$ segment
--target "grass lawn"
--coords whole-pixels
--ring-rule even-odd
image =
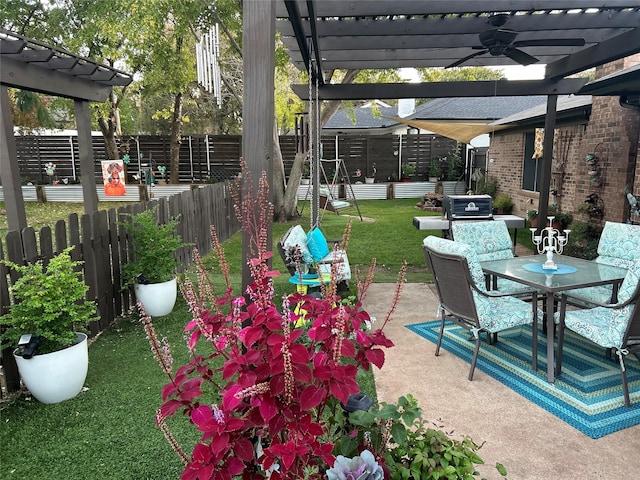
[[[0,479],[30,479],[67,480],[100,478],[105,479],[177,479],[182,471],[182,464],[155,425],[155,412],[161,403],[160,392],[166,380],[151,353],[141,325],[134,316],[121,318],[93,341],[89,348],[90,366],[86,384],[87,390],[74,399],[55,405],[43,405],[23,395],[0,403],[0,443],[2,449],[0,465]],[[424,214],[415,208],[416,199],[401,200],[374,200],[358,202],[366,222],[354,217],[348,252],[353,271],[360,268],[364,276],[373,256],[377,259],[376,281],[395,282],[403,258],[408,262],[407,282],[430,282],[421,246],[422,239],[429,234],[441,235],[439,231],[419,231],[412,226],[412,217]],[[183,327],[190,318],[185,302],[180,299],[172,314],[155,320],[158,334],[169,339],[177,366],[183,364],[188,355],[183,337]],[[82,213],[82,204],[27,204],[27,216],[30,226],[48,225],[75,212]],[[236,234],[224,244],[225,253],[230,264],[236,289],[240,282],[241,262],[241,234]],[[196,433],[184,417],[171,419],[176,436],[188,452],[197,439]],[[348,220],[347,216],[325,212],[322,228],[328,238],[340,238]],[[293,291],[286,273],[275,279],[276,298]],[[371,373],[358,378],[362,390],[375,398],[375,387]],[[204,259],[215,281],[219,279],[217,263],[211,254]],[[291,225],[296,222],[273,225],[274,244]],[[286,272],[280,258],[276,253],[273,264],[275,269]],[[0,236],[6,234],[6,217],[0,216]],[[309,221],[307,216],[298,222],[307,230]],[[113,208],[113,203],[101,203],[100,208]],[[523,238],[530,232],[521,229]],[[342,213],[356,214],[354,210]]]
[[[43,405],[24,395],[0,403],[0,444],[2,448],[0,478],[23,479],[45,478],[49,480],[100,478],[117,479],[178,479],[183,466],[155,425],[155,412],[160,404],[160,391],[166,380],[150,351],[142,327],[134,316],[120,319],[93,341],[89,348],[90,364],[88,377],[85,384],[87,390],[74,399],[55,405]],[[360,201],[361,213],[371,220],[363,222],[354,218],[348,252],[353,268],[360,267],[364,276],[372,257],[376,257],[378,265],[376,280],[395,282],[403,257],[409,264],[409,281],[429,281],[420,244],[427,232],[421,232],[412,227],[412,217],[420,212],[414,208],[416,200]],[[155,320],[159,335],[168,337],[177,364],[183,364],[188,355],[183,337],[183,327],[190,318],[185,302],[180,299],[172,314]],[[82,213],[82,204],[42,204],[26,203],[28,223],[38,228],[66,218],[72,212]],[[234,282],[239,284],[241,267],[241,234],[236,234],[223,246],[232,270]],[[328,212],[324,214],[323,230],[328,238],[340,238],[349,218]],[[197,439],[196,433],[184,418],[172,419],[176,434],[188,451]],[[359,380],[363,391],[376,398],[372,374],[364,374]],[[278,296],[293,291],[286,274],[275,281]],[[273,225],[274,243],[294,222]],[[210,256],[205,258],[216,280],[217,262]],[[281,259],[277,254],[274,258],[274,267],[285,273]],[[0,215],[0,236],[6,233],[6,217]],[[308,217],[299,221],[306,230],[309,222]],[[101,203],[99,208],[113,208],[113,203]]]

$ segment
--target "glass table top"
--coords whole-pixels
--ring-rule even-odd
[[[537,269],[532,264],[543,264],[546,258],[544,255],[535,255],[499,260],[481,262],[482,269],[486,273],[509,279],[550,292],[554,292],[583,287],[621,282],[627,273],[626,269],[599,263],[574,257],[559,255],[554,255],[554,262],[562,267],[557,271]]]

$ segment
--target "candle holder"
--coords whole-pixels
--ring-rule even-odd
[[[564,247],[568,242],[570,230],[566,230],[562,231],[553,227],[554,216],[548,216],[549,225],[543,229],[540,235],[536,235],[536,228],[530,228],[533,243],[536,247],[539,254],[546,254],[546,260],[542,266],[543,270],[557,270],[558,268],[553,259],[554,253],[558,254],[562,254]]]

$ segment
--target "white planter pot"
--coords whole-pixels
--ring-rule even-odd
[[[365,183],[368,184],[373,184],[375,180],[375,178],[367,177],[365,177]]]
[[[137,300],[142,303],[147,314],[152,317],[157,317],[167,315],[173,310],[177,297],[177,282],[175,278],[167,282],[151,284],[135,284],[134,289]]]
[[[20,375],[26,387],[37,400],[45,404],[55,404],[74,397],[82,390],[88,369],[88,356],[87,335],[78,332],[78,343],[62,350],[46,354],[38,354],[27,360],[19,355],[14,354]]]

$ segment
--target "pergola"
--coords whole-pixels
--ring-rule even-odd
[[[0,172],[4,192],[9,230],[23,230],[27,225],[19,173],[12,115],[9,101],[8,88],[12,87],[70,99],[74,100],[78,137],[79,162],[81,171],[85,213],[90,213],[97,210],[98,204],[94,173],[94,162],[92,146],[89,102],[104,102],[108,98],[114,86],[127,86],[133,81],[130,75],[100,63],[7,31],[0,28]]]
[[[465,1],[437,0],[427,1],[405,0],[277,0],[276,5],[277,27],[294,63],[298,68],[309,72],[317,88],[310,89],[308,85],[294,85],[293,89],[302,99],[335,100],[458,97],[485,97],[523,95],[548,95],[545,131],[553,131],[555,127],[557,96],[562,94],[631,95],[635,103],[640,89],[640,71],[633,71],[620,78],[584,86],[588,80],[569,76],[640,52],[640,5],[637,1],[565,0],[523,0]],[[535,63],[547,65],[543,80],[364,84],[328,84],[326,74],[336,69],[372,69],[417,67],[501,66]],[[545,135],[543,173],[539,210],[543,218],[547,213],[553,141],[553,135]],[[312,217],[319,215],[312,207]]]

